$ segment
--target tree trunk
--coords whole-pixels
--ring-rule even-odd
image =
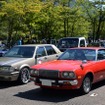
[[[102,18],[103,20],[102,10],[100,8],[100,13],[99,22],[96,34],[96,39],[97,41],[100,37],[100,30],[101,32],[100,28],[101,30]]]
[[[96,24],[96,19],[94,18],[92,23],[93,29],[93,37],[92,38],[94,42],[95,40],[95,36],[96,30],[96,26],[95,22]]]
[[[66,29],[66,19],[64,17],[64,36],[66,37],[67,36]]]
[[[12,19],[8,21],[8,25],[9,23],[8,28],[8,34],[7,45],[10,49],[11,45],[11,42],[13,30],[13,20]]]
[[[96,34],[96,38],[94,39],[98,40],[100,37],[100,32],[101,24],[102,22],[100,17],[99,22]]]
[[[69,21],[68,23],[68,17],[67,20],[67,35],[69,35],[68,29],[69,31],[69,24],[68,26]]]

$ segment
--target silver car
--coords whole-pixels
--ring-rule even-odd
[[[18,80],[19,82],[24,84],[29,82],[30,78],[30,67],[36,64],[43,63],[41,62],[46,62],[52,60],[56,60],[61,53],[62,53],[55,45],[49,44],[33,44],[29,45],[19,45],[15,46],[11,49],[2,57],[0,57],[0,81],[14,81]]]

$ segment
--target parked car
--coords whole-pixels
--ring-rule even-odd
[[[8,50],[5,46],[0,46],[0,57],[2,57]]]
[[[31,74],[31,80],[33,80],[35,84],[36,85],[40,86],[42,88],[60,89],[80,89],[81,91],[81,92],[85,93],[85,94],[90,92],[92,85],[92,84],[100,81],[105,79],[105,48],[93,47],[84,47],[82,48],[72,48],[68,49],[62,54],[61,55],[57,60],[51,61],[45,63],[32,66],[31,69],[30,76]]]
[[[58,42],[58,43],[57,47],[63,52],[68,48],[81,47],[87,47],[87,43],[85,37],[63,37],[65,38],[61,38]]]
[[[99,45],[100,47],[104,47],[105,49],[105,40],[101,40],[103,41],[99,41]]]
[[[61,53],[61,52],[55,45],[49,44],[32,44],[34,45],[30,44],[32,45],[19,45],[15,46],[7,52],[4,56],[0,58],[0,81],[13,81],[18,80],[22,83],[28,83],[30,79],[30,68],[31,66],[39,63],[46,62],[52,60],[59,58],[58,57]]]

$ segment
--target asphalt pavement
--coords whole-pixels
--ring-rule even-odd
[[[0,82],[0,105],[105,105],[105,81],[103,81],[96,84],[94,84],[92,89],[89,94],[82,95],[80,91],[78,90],[64,91],[66,90],[43,90],[39,87],[34,85],[34,83],[32,82],[29,83],[24,85],[20,85],[15,82]]]

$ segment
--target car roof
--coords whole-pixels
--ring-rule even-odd
[[[60,39],[76,39],[85,38],[83,37],[64,37],[62,38]]]
[[[105,49],[105,48],[101,47],[77,47],[73,48],[68,48],[71,49],[93,49],[94,50]]]
[[[18,46],[46,46],[50,45],[51,46],[55,46],[52,44],[26,44],[22,45],[15,45]]]

